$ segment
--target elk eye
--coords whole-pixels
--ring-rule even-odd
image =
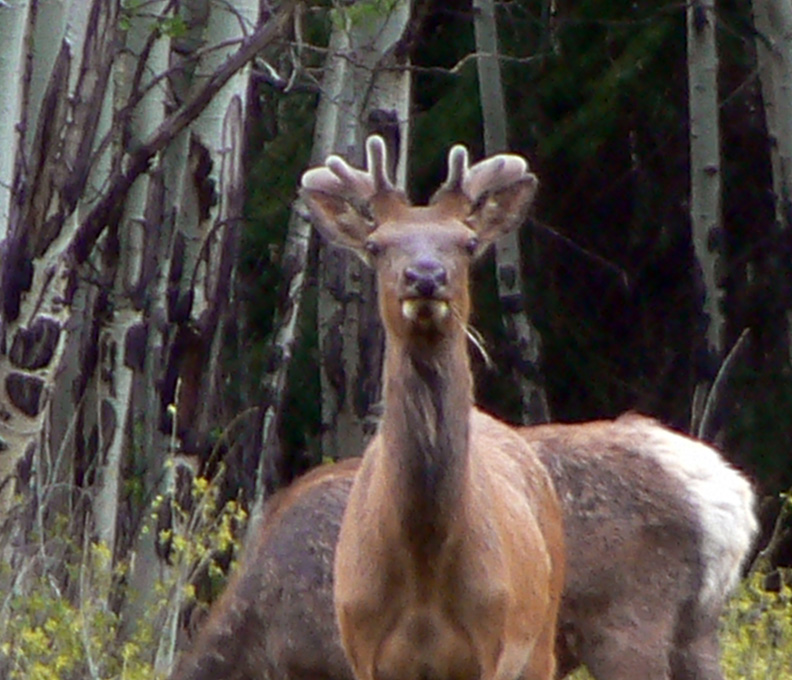
[[[479,238],[474,236],[469,239],[466,244],[465,248],[469,255],[474,255],[479,247],[480,242]]]
[[[381,254],[382,250],[382,246],[378,243],[369,239],[365,244],[365,249],[370,256],[375,257]]]

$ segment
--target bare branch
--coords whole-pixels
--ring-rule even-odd
[[[290,2],[279,13],[244,40],[238,51],[230,57],[182,107],[164,120],[154,133],[126,158],[125,167],[115,171],[104,196],[90,212],[78,229],[68,251],[68,256],[80,265],[86,260],[97,240],[131,186],[140,175],[147,171],[154,156],[161,151],[181,132],[197,118],[209,102],[232,77],[241,68],[251,60],[262,50],[281,36],[291,21],[294,5]]]
[[[580,245],[554,227],[533,217],[529,220],[529,224],[537,230],[537,233],[543,233],[553,239],[558,241],[583,257],[616,276],[624,289],[629,290],[631,283],[628,275],[626,271],[616,263]]]
[[[453,66],[449,68],[443,67],[427,67],[410,64],[405,64],[391,67],[378,65],[373,68],[353,58],[352,53],[344,51],[334,51],[329,48],[305,43],[289,42],[285,43],[295,48],[299,47],[300,51],[310,51],[322,55],[327,55],[333,51],[335,56],[344,59],[357,68],[366,69],[374,71],[386,70],[393,70],[401,72],[408,71],[415,73],[424,73],[458,76],[468,64],[482,58],[495,58],[504,63],[529,64],[545,59],[552,53],[542,52],[528,56],[520,57],[507,55],[500,53],[478,52],[471,52],[463,57]]]
[[[182,61],[155,75],[140,89],[140,84],[146,61],[150,50],[153,46],[153,41],[147,42],[138,59],[138,68],[135,74],[129,100],[116,114],[116,123],[97,145],[97,151],[93,153],[92,164],[102,156],[102,152],[106,149],[120,128],[122,132],[122,148],[129,148],[131,137],[128,133],[127,126],[135,109],[147,94],[163,81],[183,71],[191,65],[212,52],[241,44],[243,39],[236,38],[192,51],[189,55],[185,55]],[[104,182],[103,187],[95,189],[97,194],[105,192],[109,183],[115,178],[112,176]],[[115,162],[120,167],[123,158],[119,157]]]
[[[707,440],[712,419],[719,401],[725,383],[740,352],[747,340],[750,332],[750,328],[745,328],[721,364],[717,374],[709,391],[705,402],[696,435],[700,439]]]
[[[792,487],[787,492],[779,494],[783,504],[780,509],[770,537],[765,547],[758,553],[749,570],[749,574],[753,574],[757,571],[767,571],[776,552],[790,531],[786,526],[788,518],[792,517]]]

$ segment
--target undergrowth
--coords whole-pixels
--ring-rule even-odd
[[[159,531],[159,541],[168,546],[168,564],[162,568],[144,618],[131,625],[124,621],[124,601],[134,595],[125,589],[130,565],[125,562],[114,564],[108,547],[88,540],[79,546],[63,536],[73,527],[65,517],[53,524],[50,538],[34,537],[28,556],[17,560],[13,569],[7,564],[0,565],[0,677],[15,680],[148,680],[164,678],[173,656],[174,631],[180,610],[196,598],[193,583],[198,572],[219,584],[225,577],[225,569],[217,560],[217,556],[238,553],[237,537],[246,518],[244,510],[234,501],[219,509],[216,488],[201,478],[193,481],[191,511],[169,502],[167,511],[172,520],[168,529]],[[776,592],[763,588],[763,574],[756,573],[743,582],[724,613],[721,628],[722,663],[726,680],[792,680],[792,574],[783,574]],[[150,514],[151,527],[155,526],[166,501],[160,498]],[[591,680],[583,668],[569,677],[573,680]],[[162,641],[173,641],[168,650]],[[65,558],[56,564],[55,554]]]
[[[164,563],[154,581],[153,591],[146,600],[145,617],[129,622],[125,605],[137,596],[128,589],[130,563],[114,563],[108,546],[88,540],[75,546],[73,521],[61,516],[46,532],[47,536],[31,536],[29,551],[16,551],[13,568],[7,564],[0,565],[0,677],[9,680],[147,680],[164,678],[172,657],[179,612],[196,597],[192,580],[200,572],[211,579],[225,577],[216,557],[236,553],[239,530],[246,518],[245,511],[233,501],[218,509],[216,488],[202,478],[193,481],[190,511],[160,497],[155,503],[143,532],[154,530],[164,509],[172,520],[169,527],[159,531],[160,546],[167,546],[168,562]]]
[[[742,584],[724,615],[721,640],[722,646],[722,664],[727,678],[737,680],[792,680],[792,589],[788,578],[782,578],[779,590],[769,592],[762,587],[763,575],[756,572]]]

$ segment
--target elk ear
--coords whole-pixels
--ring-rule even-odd
[[[473,206],[466,222],[477,234],[482,243],[491,243],[503,235],[522,225],[533,202],[538,188],[538,180],[534,175],[530,174],[509,185],[487,192],[481,196]]]
[[[308,170],[302,177],[301,195],[309,210],[314,224],[328,241],[355,251],[364,261],[368,261],[365,249],[366,239],[386,215],[409,205],[403,193],[395,189],[388,175],[387,149],[382,138],[374,134],[366,140],[367,171],[357,170],[337,155],[330,155],[323,166]]]
[[[471,205],[470,211],[466,221],[477,234],[483,243],[489,243],[506,233],[520,226],[533,202],[538,188],[538,181],[535,175],[529,171],[527,162],[522,157],[511,154],[501,154],[475,164],[465,173],[462,188]]]
[[[363,249],[367,237],[376,226],[365,204],[355,200],[349,193],[338,178],[324,166],[307,171],[303,176],[300,194],[308,209],[313,224],[328,241],[337,245],[351,249],[363,256]]]

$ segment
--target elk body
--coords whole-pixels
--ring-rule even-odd
[[[341,648],[332,603],[334,553],[339,528],[359,459],[353,459],[346,462],[318,467],[275,496],[267,503],[258,534],[250,538],[243,560],[203,624],[190,651],[182,656],[170,680],[352,680],[351,671]]]
[[[647,418],[628,414],[618,419],[574,425],[549,425],[521,428],[521,434],[536,447],[553,480],[563,507],[568,555],[568,568],[559,623],[560,676],[584,662],[596,680],[669,680],[724,680],[719,661],[718,621],[758,531],[752,486],[710,446],[672,431]]]
[[[631,415],[612,421],[521,428],[519,433],[535,446],[558,491],[563,510],[568,559],[558,627],[558,678],[585,663],[597,680],[627,680],[653,678],[680,680],[721,680],[715,624],[737,578],[757,528],[750,485],[709,446],[672,431],[648,418]],[[360,459],[354,459],[313,471],[271,499],[261,533],[250,545],[237,573],[218,602],[173,680],[354,680],[342,650],[333,608],[332,567],[342,516]]]
[[[365,453],[345,510],[335,557],[335,608],[343,647],[357,680],[549,680],[555,673],[554,638],[563,578],[564,549],[560,510],[551,481],[532,449],[511,427],[474,409],[466,333],[470,309],[468,278],[471,261],[502,233],[519,225],[535,194],[536,180],[520,157],[501,154],[469,168],[466,149],[456,146],[449,154],[449,178],[428,207],[412,207],[387,177],[384,141],[375,136],[367,140],[368,173],[356,170],[336,156],[303,176],[303,195],[318,228],[329,241],[352,249],[376,270],[380,311],[386,335],[383,380],[384,410],[379,429]]]

